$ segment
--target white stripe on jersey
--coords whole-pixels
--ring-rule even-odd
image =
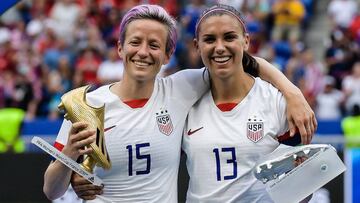
[[[115,95],[109,91],[109,86],[104,86],[88,94],[87,97],[90,105],[99,106],[105,102],[105,128],[116,126],[105,133],[105,141],[112,165],[110,170],[106,171],[101,168],[95,168],[95,172],[104,182],[104,194],[93,202],[105,202],[109,201],[118,202],[177,202],[177,182],[182,134],[187,114],[192,105],[198,100],[208,87],[202,78],[202,69],[198,70],[191,70],[181,71],[169,77],[156,79],[154,89],[151,97],[144,107],[133,109],[126,105]],[[57,142],[66,145],[68,134],[71,124],[65,120],[57,138]],[[157,118],[159,115],[168,115],[171,120],[171,125],[162,126],[165,133],[160,132],[159,124]],[[170,135],[165,134],[171,131]]]
[[[286,105],[285,101],[281,93],[275,88],[268,83],[256,78],[254,85],[246,97],[233,109],[227,112],[222,112],[215,104],[209,90],[190,110],[184,131],[183,140],[183,149],[187,155],[187,166],[190,177],[189,187],[187,195],[187,202],[242,202],[246,203],[251,202],[272,202],[265,189],[264,185],[254,177],[251,170],[257,160],[263,155],[272,152],[279,144],[273,137],[280,135],[287,131],[287,125],[285,109]],[[189,136],[187,131],[202,128]]]

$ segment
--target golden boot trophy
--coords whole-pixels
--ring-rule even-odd
[[[97,165],[105,169],[110,169],[111,163],[106,149],[104,137],[104,118],[105,104],[101,107],[97,108],[91,106],[87,104],[86,99],[86,93],[90,88],[89,84],[88,86],[81,87],[73,90],[65,94],[61,98],[61,102],[58,107],[61,110],[65,110],[66,112],[64,116],[65,119],[69,120],[73,123],[81,121],[85,121],[89,124],[86,129],[96,129],[96,141],[95,141],[86,147],[92,147],[93,151],[90,155],[85,155],[84,160],[81,165],[85,170],[91,173],[93,172],[93,168]]]

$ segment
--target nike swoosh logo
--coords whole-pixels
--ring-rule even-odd
[[[189,131],[187,133],[188,137],[189,136],[193,134],[202,129],[203,129],[203,127],[199,127],[201,128],[196,129],[193,131],[192,132],[190,128]]]
[[[104,129],[104,133],[105,132],[117,126],[115,125]]]

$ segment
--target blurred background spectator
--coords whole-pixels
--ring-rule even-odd
[[[342,106],[345,98],[343,93],[339,90],[335,88],[336,81],[334,80],[336,79],[331,76],[325,76],[322,81],[323,83],[323,88],[316,97],[316,107],[315,112],[318,119],[323,120],[338,120],[342,118]]]
[[[123,72],[124,66],[118,55],[117,48],[115,47],[111,47],[107,52],[107,59],[100,64],[97,73],[97,79],[98,77],[100,85],[108,84],[119,81],[122,79]]]
[[[360,61],[354,64],[352,68],[352,72],[351,74],[346,76],[343,81],[342,83],[343,91],[346,97],[346,105],[345,103],[346,110],[349,115],[353,110],[353,106],[356,105],[360,106]]]
[[[347,29],[349,26],[354,17],[357,12],[358,8],[357,2],[353,0],[331,0],[331,1],[328,6],[328,13],[333,29],[339,28],[342,29]]]
[[[283,40],[291,42],[296,42],[299,40],[301,31],[301,26],[306,13],[303,3],[299,0],[278,0],[274,2],[272,8],[272,12],[274,20],[274,27],[272,33],[272,41],[281,41]]]

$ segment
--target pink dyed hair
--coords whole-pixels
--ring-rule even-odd
[[[163,24],[167,27],[168,31],[168,35],[166,45],[166,53],[172,55],[175,50],[177,38],[176,21],[161,7],[157,5],[144,4],[140,5],[134,7],[125,14],[120,24],[120,35],[119,39],[122,46],[125,40],[125,36],[128,24],[135,20],[145,19],[154,20]]]

